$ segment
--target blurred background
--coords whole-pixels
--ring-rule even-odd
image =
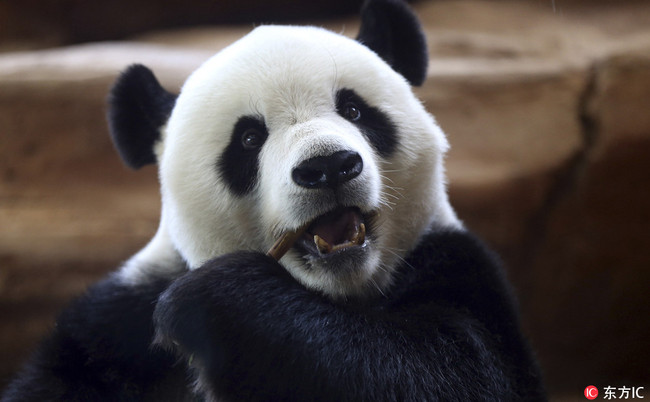
[[[417,92],[449,137],[452,146],[447,165],[450,195],[461,219],[501,254],[519,299],[524,327],[539,356],[553,400],[582,400],[585,386],[607,387],[645,387],[641,394],[650,398],[650,2],[627,0],[422,0],[412,4],[427,31],[431,59],[428,80]],[[115,268],[146,243],[156,230],[160,205],[155,166],[132,172],[122,165],[109,140],[104,114],[107,90],[120,70],[135,62],[147,64],[170,91],[177,91],[187,75],[209,56],[261,23],[311,23],[355,37],[360,0],[236,0],[141,0],[1,0],[0,5],[0,389],[52,324],[57,311],[72,297]]]

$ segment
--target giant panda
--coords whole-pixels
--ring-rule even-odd
[[[316,27],[261,26],[208,60],[187,79],[178,96],[165,90],[146,66],[132,65],[119,76],[110,94],[109,124],[116,148],[127,165],[136,168],[155,162],[159,167],[162,207],[159,229],[151,241],[116,272],[94,286],[62,312],[54,328],[3,395],[3,401],[246,401],[403,401],[544,400],[540,370],[520,328],[516,305],[497,258],[463,226],[448,201],[442,160],[449,144],[440,128],[411,90],[426,78],[428,57],[424,36],[414,13],[401,0],[370,0],[363,6],[361,27],[356,40]],[[279,262],[265,253],[280,236],[302,227],[303,232]]]

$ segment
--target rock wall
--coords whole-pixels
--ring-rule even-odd
[[[145,30],[155,30],[173,27],[183,27],[207,24],[260,23],[273,23],[337,16],[356,12],[363,0],[294,1],[290,0],[254,0],[232,1],[197,0],[165,0],[161,1],[99,0],[90,1],[76,0],[3,0],[0,4],[0,49],[19,46],[37,48],[66,45],[85,42],[121,39]]]
[[[646,289],[649,282],[650,176],[650,3],[629,1],[612,3],[513,1],[460,1],[419,3],[416,8],[426,27],[432,59],[427,83],[416,91],[447,133],[452,146],[447,163],[452,201],[462,219],[501,253],[520,300],[525,327],[540,357],[553,395],[579,396],[586,385],[649,385],[650,296]],[[90,44],[49,50],[0,54],[0,317],[0,376],[6,379],[51,324],[56,311],[72,296],[112,269],[146,243],[157,227],[159,204],[155,168],[134,172],[124,168],[110,145],[104,117],[106,93],[117,72],[135,61],[149,65],[170,90],[177,90],[187,75],[212,53],[247,31],[246,27],[192,29],[143,35],[124,42]],[[354,20],[324,21],[327,26],[354,36],[357,27]]]

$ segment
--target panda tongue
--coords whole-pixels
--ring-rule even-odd
[[[346,209],[328,214],[316,220],[309,229],[309,233],[314,237],[314,241],[317,248],[320,252],[324,254],[354,245],[361,245],[365,240],[365,227],[358,212],[353,209]]]

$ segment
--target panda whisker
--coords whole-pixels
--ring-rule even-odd
[[[385,187],[399,193],[400,191],[405,190],[403,189],[405,188],[396,186],[384,184]]]
[[[393,199],[397,200],[401,198],[402,198],[400,193],[398,195],[387,192],[382,192],[383,195],[390,197]]]
[[[383,179],[392,183],[394,183],[394,181],[389,177],[383,174],[380,174],[380,177]]]
[[[387,188],[401,194],[401,190],[402,191],[405,189],[402,187],[392,186],[386,185]]]
[[[334,70],[334,78],[332,86],[332,94],[336,94],[340,86],[340,83],[338,69],[338,65],[335,58],[329,50],[328,48],[324,48],[324,49],[328,54],[330,57],[333,64]]]
[[[383,264],[379,264],[377,267],[377,270],[383,272],[388,273],[392,272]]]
[[[378,201],[380,205],[386,206],[388,208],[392,211],[393,210],[393,206],[398,205],[394,202],[389,201],[382,196],[385,194],[381,194],[380,197],[379,201]]]
[[[383,246],[382,245],[382,249],[387,251],[397,256],[401,255],[399,254],[397,253],[404,253],[407,251],[404,249],[395,247]]]
[[[412,269],[415,270],[415,267],[414,267],[400,255],[396,252],[392,250],[403,251],[403,250],[396,249],[392,249],[388,247],[383,247],[382,250],[386,251],[391,254],[398,258],[398,260],[399,260],[407,266]]]
[[[399,197],[392,195],[388,193],[382,193],[381,198],[382,201],[389,205],[391,205],[393,206],[397,204],[396,202],[399,198]]]
[[[381,191],[380,196],[381,194],[381,197],[387,200],[390,199],[394,201],[392,202],[397,202],[405,197],[403,195],[400,191],[396,190],[398,189],[393,189],[389,187],[389,190],[393,190],[391,191]]]
[[[369,282],[372,284],[383,297],[387,297],[382,288],[377,282],[374,278],[370,278]],[[379,271],[380,270],[386,271],[386,269],[381,266],[381,265],[377,267]]]
[[[383,249],[384,249],[394,254],[394,255],[398,256],[400,255],[399,253],[403,254],[406,253],[407,250],[399,248],[393,247],[384,246]]]
[[[391,185],[388,184],[384,184],[384,186],[395,191],[402,190],[405,188],[394,186],[394,181],[388,177],[384,175],[380,175],[383,179],[391,183]]]
[[[402,172],[407,170],[405,169],[384,169],[383,166],[382,167],[381,171],[384,172],[392,173],[397,172]],[[387,161],[382,161],[382,165],[389,165],[393,165],[393,162]]]
[[[395,206],[397,205],[396,203],[387,201],[383,200],[385,201],[380,200],[379,203],[380,205],[384,206],[390,210],[393,211]]]

